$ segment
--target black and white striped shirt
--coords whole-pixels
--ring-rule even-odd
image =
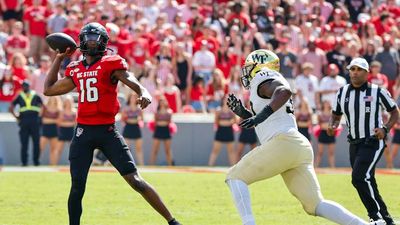
[[[396,109],[396,103],[386,89],[381,88],[374,84],[369,84],[367,82],[358,88],[354,88],[351,84],[348,84],[339,89],[336,95],[336,100],[333,106],[333,113],[336,115],[345,115],[346,121],[351,139],[357,139],[369,137],[374,135],[374,129],[383,127],[382,114],[382,108],[389,112]]]

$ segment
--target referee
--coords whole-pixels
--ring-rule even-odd
[[[328,129],[328,134],[333,136],[335,130],[338,126],[342,115],[344,114],[349,131],[348,140],[350,144],[350,161],[352,168],[352,184],[356,189],[366,209],[371,220],[375,221],[379,219],[384,219],[388,225],[395,225],[379,192],[375,178],[375,167],[382,155],[385,145],[384,141],[387,134],[399,117],[398,107],[387,90],[367,82],[369,66],[366,60],[362,58],[354,58],[347,67],[350,71],[350,83],[339,89],[333,106],[332,117]],[[390,118],[386,125],[382,123],[382,108],[390,113]]]

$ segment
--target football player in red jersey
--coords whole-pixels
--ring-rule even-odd
[[[82,28],[79,35],[80,43],[80,50],[85,57],[80,61],[71,62],[66,69],[64,78],[58,79],[58,73],[62,60],[74,52],[69,48],[65,53],[57,53],[45,81],[44,94],[48,96],[61,95],[69,92],[76,88],[79,94],[77,125],[73,139],[71,143],[69,157],[70,162],[71,186],[68,202],[68,208],[70,225],[79,225],[82,212],[82,203],[88,172],[92,161],[94,148],[100,149],[132,188],[141,194],[146,201],[172,225],[181,225],[173,217],[153,187],[144,180],[138,173],[132,156],[125,141],[115,127],[115,116],[119,110],[120,105],[117,99],[117,82],[121,81],[139,95],[138,102],[141,108],[147,107],[151,102],[152,97],[144,87],[139,83],[135,77],[128,75],[126,61],[118,55],[110,56],[104,56],[109,38],[105,28],[97,23],[89,23]]]

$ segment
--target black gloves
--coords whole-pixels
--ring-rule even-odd
[[[229,94],[227,101],[227,104],[228,106],[235,114],[243,119],[247,119],[253,116],[253,114],[243,106],[241,100],[237,99],[235,95],[233,94]]]
[[[239,125],[240,127],[248,129],[258,125],[260,123],[264,121],[274,112],[270,106],[268,104],[263,110],[256,115],[250,118],[246,119],[239,123]]]

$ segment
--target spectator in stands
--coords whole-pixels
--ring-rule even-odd
[[[368,76],[368,82],[374,84],[378,85],[380,87],[384,87],[382,88],[388,89],[389,82],[387,76],[384,74],[380,73],[382,65],[381,63],[377,61],[373,61],[370,65],[370,72]]]
[[[318,137],[318,151],[316,155],[315,163],[315,167],[319,167],[320,165],[324,150],[326,146],[328,150],[328,163],[330,168],[334,168],[335,166],[335,152],[336,140],[335,136],[328,136],[327,132],[329,121],[331,117],[332,107],[331,103],[328,101],[323,101],[321,110],[318,114],[318,124],[320,128],[320,131]]]
[[[7,41],[5,45],[5,49],[7,54],[7,58],[10,59],[12,58],[13,54],[17,53],[21,53],[26,56],[28,56],[29,51],[30,47],[30,40],[22,33],[23,29],[23,23],[19,21],[18,21],[13,24],[11,31],[11,35],[7,38]]]
[[[40,0],[33,0],[33,5],[29,7],[25,10],[23,18],[26,26],[25,30],[28,37],[31,42],[30,45],[30,57],[33,57],[34,63],[38,65],[40,60],[40,56],[44,53],[44,51],[47,46],[45,42],[46,30],[48,17],[50,16],[51,12],[47,10],[44,6],[40,5]]]
[[[131,36],[131,45],[130,47],[129,56],[127,56],[127,59],[129,63],[132,70],[136,75],[141,74],[144,68],[145,61],[150,59],[149,51],[150,45],[149,40],[148,40],[142,36],[145,35],[146,31],[145,31],[143,26],[139,25],[135,25],[134,31]]]
[[[22,80],[12,74],[11,70],[3,68],[0,72],[1,75],[0,80],[0,113],[3,112],[8,112],[8,110],[12,102],[15,98],[21,89],[22,87]]]
[[[390,152],[391,156],[389,157],[391,161],[387,162],[387,166],[388,168],[392,168],[395,167],[394,164],[394,162],[398,153],[398,152],[400,145],[400,121],[396,121],[398,122],[394,125],[394,134],[391,143],[390,148]]]
[[[400,70],[400,59],[398,51],[392,47],[392,42],[389,37],[385,37],[384,39],[383,46],[383,50],[379,51],[376,56],[374,60],[375,60],[381,63],[382,66],[380,71],[388,77],[388,90],[392,94],[394,93],[393,88],[394,85],[399,76]]]
[[[8,28],[4,27],[7,25],[5,25],[3,20],[0,20],[0,45],[3,45],[3,47],[6,43],[9,35]]]
[[[168,15],[167,22],[172,24],[175,17],[178,13],[179,11],[177,2],[174,0],[167,0],[163,3],[165,3],[165,5],[161,10],[162,13],[166,13]]]
[[[316,93],[318,90],[318,86],[319,81],[317,77],[313,74],[312,73],[314,66],[312,63],[307,62],[302,65],[302,74],[299,74],[295,79],[295,88],[299,94],[305,98],[308,102],[313,111],[314,111],[320,107],[315,104],[317,103],[315,99],[316,97]]]
[[[334,49],[326,53],[328,63],[330,64],[334,64],[338,67],[339,71],[338,74],[342,76],[344,76],[347,70],[346,69],[347,63],[346,56],[347,55],[343,54],[342,48],[343,50],[343,39],[340,37],[336,37]]]
[[[210,82],[207,84],[206,91],[207,111],[211,113],[213,113],[221,107],[222,101],[228,90],[227,87],[226,81],[221,70],[217,69],[214,69]]]
[[[220,109],[215,112],[215,120],[214,124],[216,127],[216,131],[213,146],[209,159],[208,166],[214,166],[216,160],[223,145],[226,145],[227,152],[228,154],[229,164],[232,165],[237,161],[237,157],[234,151],[234,133],[233,126],[236,122],[236,115],[231,111],[227,105],[227,97],[224,97],[223,101],[221,102]]]
[[[315,38],[310,38],[307,45],[307,49],[304,49],[299,58],[299,65],[303,65],[307,62],[312,64],[313,66],[312,74],[316,76],[317,78],[321,78],[323,73],[324,68],[327,64],[327,59],[325,53],[320,49],[316,47],[315,42]]]
[[[213,36],[214,32],[212,29],[211,25],[204,25],[202,28],[202,36],[199,37],[195,39],[195,44],[194,48],[195,52],[196,52],[202,49],[203,42],[206,41],[207,43],[208,50],[212,52],[215,56],[220,46],[218,39],[214,35]]]
[[[55,6],[55,10],[54,12],[49,18],[47,22],[47,33],[52,34],[50,33],[61,32],[66,28],[68,20],[68,16],[65,14],[64,5],[61,3],[57,3]]]
[[[181,95],[182,102],[184,102],[184,104],[187,104],[189,99],[190,94],[189,91],[190,91],[189,87],[191,87],[193,69],[192,66],[192,59],[190,55],[186,52],[184,48],[185,48],[184,43],[180,42],[179,41],[176,45],[175,52],[172,62],[173,70],[176,75],[177,83],[177,87],[179,88]]]
[[[311,107],[310,107],[308,102],[301,94],[298,98],[298,104],[297,109],[299,110],[295,110],[295,115],[298,128],[299,132],[304,135],[307,139],[311,141],[311,137],[309,131],[312,126],[312,117],[313,115]]]
[[[369,40],[366,45],[365,50],[363,55],[363,59],[364,57],[368,63],[371,64],[371,63],[376,56],[376,48],[372,40]]]
[[[184,36],[187,32],[189,28],[188,24],[187,23],[182,21],[182,12],[181,14],[180,12],[176,14],[172,25],[173,34],[175,35],[178,41],[182,41]]]
[[[217,5],[219,4],[214,3],[212,8],[212,12],[211,16],[206,18],[204,22],[205,26],[216,27],[216,28],[221,35],[222,33],[224,37],[227,32],[227,26],[228,26],[227,22],[223,16],[224,15],[220,15],[219,10],[220,10],[220,6]]]
[[[23,1],[9,0],[4,0],[0,1],[0,6],[2,13],[2,18],[3,20],[6,24],[6,32],[9,33],[15,22],[20,19],[23,6]]]
[[[204,80],[202,77],[196,76],[195,75],[190,93],[190,103],[194,110],[199,113],[205,113],[206,111],[205,92],[205,87]]]
[[[329,64],[327,69],[328,75],[322,78],[320,82],[319,87],[317,94],[318,95],[316,99],[318,103],[317,105],[322,105],[318,102],[322,102],[326,101],[329,102],[332,107],[336,98],[336,94],[339,89],[343,86],[347,84],[346,80],[341,76],[338,75],[339,71],[339,70],[336,64]]]
[[[384,35],[382,34],[389,33],[390,31],[390,16],[387,12],[381,14],[375,18],[372,19],[372,23],[375,27],[376,31],[376,34],[382,37]]]
[[[58,132],[58,148],[56,158],[56,164],[58,164],[64,149],[65,143],[70,143],[72,139],[74,134],[74,130],[76,123],[76,119],[77,113],[75,108],[74,107],[74,101],[72,96],[70,95],[65,95],[62,99],[62,109],[57,120]]]
[[[157,109],[157,102],[156,102],[160,95],[160,82],[156,77],[156,73],[155,66],[149,61],[145,61],[144,69],[140,75],[138,75],[140,82],[151,94],[153,98],[153,104],[151,104],[143,110],[145,111],[143,112],[155,113]]]
[[[39,132],[40,128],[40,121],[39,112],[41,111],[42,101],[40,97],[34,91],[30,90],[30,84],[26,79],[22,84],[22,92],[15,98],[10,106],[9,111],[17,120],[17,122],[20,128],[19,134],[21,143],[21,158],[22,166],[28,166],[28,148],[29,138],[32,137],[33,149],[33,162],[36,167],[40,165],[39,159],[40,153],[40,149],[39,140],[40,136]],[[15,106],[19,105],[19,115],[14,110]]]
[[[231,69],[229,79],[226,80],[228,84],[228,92],[233,94],[239,99],[245,99],[246,96],[244,95],[247,93],[243,86],[241,82],[241,67],[237,65],[236,66],[232,66]]]
[[[160,12],[160,8],[155,0],[148,0],[142,2],[143,4],[143,13],[144,17],[148,20],[149,24],[149,26],[153,26],[155,23],[158,16]]]
[[[20,79],[22,80],[29,79],[31,78],[30,73],[30,71],[27,65],[27,60],[25,56],[21,53],[14,53],[8,64],[14,76],[16,76]]]
[[[172,138],[169,126],[172,121],[172,111],[169,107],[168,103],[165,97],[161,96],[159,100],[159,105],[158,103],[157,111],[154,116],[155,129],[153,137],[153,144],[150,157],[149,165],[155,165],[160,145],[161,141],[164,143],[164,147],[167,163],[170,166],[174,165],[171,147],[171,138]]]
[[[182,103],[181,94],[179,89],[175,84],[175,79],[173,75],[171,73],[167,75],[167,79],[165,85],[162,90],[164,96],[167,101],[169,106],[173,113],[181,112],[182,110]]]
[[[131,92],[127,98],[128,100],[126,106],[122,109],[121,114],[121,120],[125,123],[122,134],[128,146],[131,146],[133,141],[135,146],[134,151],[135,158],[139,165],[144,165],[144,157],[142,145],[143,141],[142,138],[141,125],[139,124],[143,123],[143,112],[137,104],[137,100],[138,96],[135,92]]]
[[[333,19],[329,24],[333,33],[336,34],[337,37],[340,37],[345,32],[346,26],[346,22],[343,18],[344,12],[339,8],[334,9],[334,10],[332,15]]]
[[[43,107],[41,115],[42,119],[42,129],[40,141],[41,156],[46,149],[46,147],[49,143],[50,157],[50,165],[57,165],[60,154],[59,154],[58,131],[57,122],[62,110],[62,102],[60,96],[52,96],[47,99],[47,101]]]
[[[358,22],[358,15],[363,12],[364,12],[365,8],[368,7],[366,1],[351,1],[347,0],[344,2],[346,7],[348,10],[350,15],[350,19],[352,23],[354,23]]]
[[[248,27],[250,24],[250,20],[249,16],[243,9],[245,2],[230,2],[232,3],[230,9],[231,7],[231,13],[228,15],[227,16],[228,27],[230,27],[234,24],[238,25],[240,30],[243,31],[245,31]],[[236,19],[238,22],[238,23],[235,21]]]
[[[216,64],[215,56],[214,55],[208,48],[208,43],[206,40],[202,40],[201,43],[201,47],[199,51],[195,52],[195,53],[192,60],[192,64],[194,68],[194,73],[195,75],[203,78],[205,83],[209,83],[208,82],[211,77],[212,72],[215,68]]]
[[[289,40],[286,38],[284,39],[280,39],[279,42],[279,47],[277,55],[279,58],[281,63],[280,64],[280,71],[283,76],[284,76],[291,86],[292,89],[294,86],[294,80],[295,72],[297,68],[297,56],[292,52],[288,49],[288,44]]]
[[[222,71],[224,75],[225,79],[231,78],[230,77],[230,72],[232,67],[238,63],[238,57],[237,55],[232,53],[231,49],[229,47],[230,38],[229,37],[225,37],[219,48],[217,52],[216,59],[216,67]]]
[[[160,80],[162,85],[165,85],[167,78],[168,74],[172,73],[173,66],[172,65],[172,61],[171,44],[166,42],[162,42],[160,46],[160,50],[159,51],[155,57],[155,63],[157,74],[157,79],[159,79]]]
[[[274,31],[273,22],[268,15],[268,7],[266,3],[264,2],[259,2],[261,3],[257,6],[255,14],[253,16],[253,21],[256,25],[257,26],[257,30],[261,33],[265,42],[268,42],[274,38],[274,34],[273,36]]]
[[[46,78],[46,76],[50,68],[51,62],[50,57],[46,55],[42,55],[40,59],[40,61],[39,68],[34,70],[31,76],[32,90],[33,90],[43,98],[41,99],[46,99],[44,95],[43,96],[44,85],[43,85]]]

